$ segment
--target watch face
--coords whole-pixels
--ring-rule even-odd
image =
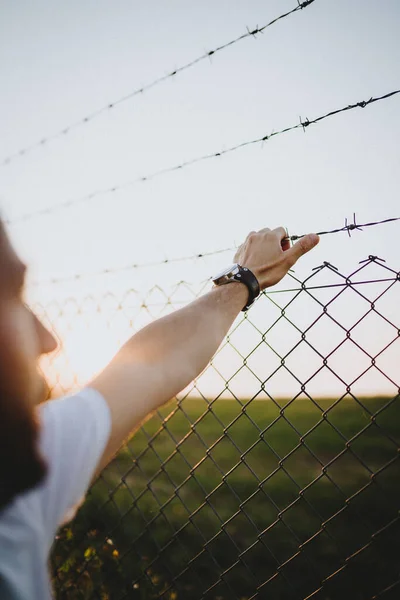
[[[230,276],[235,274],[238,270],[238,265],[235,263],[226,268],[215,276],[213,278],[214,281],[218,280],[222,278],[227,278]]]

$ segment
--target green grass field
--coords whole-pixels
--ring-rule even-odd
[[[97,480],[75,522],[63,530],[52,555],[58,598],[140,598],[191,599],[203,597],[217,600],[250,598],[258,591],[258,598],[283,599],[306,598],[322,587],[312,598],[337,599],[369,599],[399,579],[400,551],[398,514],[400,506],[400,467],[397,458],[400,445],[400,399],[363,399],[359,403],[348,397],[335,406],[333,400],[319,400],[317,405],[306,399],[291,403],[216,401],[210,407],[202,400],[185,400],[178,409],[171,403],[144,425]],[[392,588],[384,597],[398,597],[399,588]]]

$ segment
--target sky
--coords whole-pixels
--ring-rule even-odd
[[[400,6],[397,0],[316,0],[313,4],[266,29],[264,33],[244,40],[137,96],[105,111],[92,121],[0,168],[0,205],[2,214],[12,222],[20,216],[126,182],[203,155],[219,151],[350,104],[399,89],[400,45],[398,41]],[[284,225],[293,235],[339,227],[355,212],[359,223],[400,216],[398,191],[399,183],[400,95],[367,107],[344,113],[303,130],[297,130],[228,154],[61,210],[9,225],[11,238],[29,267],[30,281],[38,281],[222,249],[239,244],[250,230]],[[13,2],[0,0],[0,160],[54,133],[209,51],[297,6],[296,0],[194,2],[153,0],[142,2],[121,0],[57,3],[46,0]],[[124,271],[112,277],[82,278],[81,282],[31,288],[32,297],[47,301],[109,290],[115,296],[133,288],[144,291],[152,285],[171,286],[182,279],[197,283],[233,261],[229,252],[201,261],[189,261],[158,268]],[[307,276],[312,268],[326,260],[348,273],[369,254],[381,256],[395,269],[399,270],[399,224],[389,224],[348,235],[342,234],[322,237],[320,245],[295,268],[299,278]],[[96,359],[94,367],[107,356],[107,352]],[[83,345],[80,337],[74,347]]]

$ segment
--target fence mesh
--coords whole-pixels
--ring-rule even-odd
[[[52,556],[53,581],[59,598],[216,599],[332,599],[397,598],[400,590],[400,542],[399,519],[400,497],[400,386],[399,381],[400,349],[400,273],[379,258],[371,255],[350,274],[343,274],[328,262],[316,268],[304,282],[290,274],[281,288],[263,294],[248,313],[240,315],[207,369],[182,394],[160,410],[137,431],[92,486],[76,519],[59,532]],[[82,383],[68,353],[78,346],[67,342],[77,333],[98,334],[98,322],[105,324],[116,346],[147,322],[187,303],[210,285],[194,286],[181,282],[168,292],[156,286],[145,296],[132,292],[33,306],[66,339],[64,351],[43,365],[58,394]]]

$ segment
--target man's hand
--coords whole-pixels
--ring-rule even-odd
[[[273,230],[267,228],[263,229],[258,232],[251,231],[245,241],[239,248],[234,258],[235,262],[250,269],[257,278],[261,289],[265,289],[279,282],[300,257],[309,251],[319,243],[319,237],[315,234],[310,234],[302,238],[291,247],[286,231],[282,226]]]

